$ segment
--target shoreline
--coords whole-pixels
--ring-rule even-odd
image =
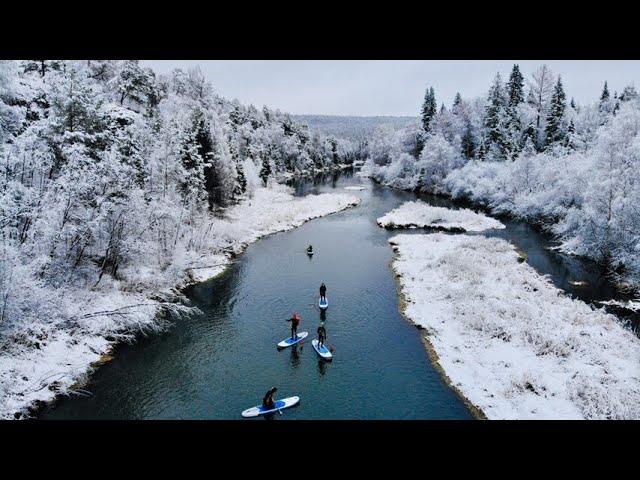
[[[497,213],[484,203],[465,197],[455,198],[449,194],[420,192],[410,189],[403,189],[380,181],[368,174],[359,174],[378,185],[404,192],[414,193],[419,201],[424,201],[419,195],[427,195],[451,201],[456,208],[474,209],[501,221],[521,222],[541,234],[551,243],[558,243],[558,237],[549,231],[549,224],[541,220],[537,221],[520,218],[508,212]],[[619,296],[606,301],[633,302],[640,298],[640,280],[634,280],[629,277],[609,271],[596,261],[588,257],[560,250],[554,247],[557,252],[570,258],[575,258],[594,265],[601,269],[602,274],[615,289]],[[447,230],[435,228],[419,228],[415,230],[425,229],[425,233],[443,231]],[[406,227],[392,228],[382,227],[390,231],[401,231]],[[635,312],[631,309],[621,306],[619,307],[627,314]],[[624,318],[616,314],[620,321],[624,323]],[[460,231],[452,233],[466,233]]]
[[[90,348],[95,358],[85,363],[82,371],[75,374],[71,382],[64,386],[54,379],[48,382],[41,382],[42,387],[38,391],[46,389],[53,393],[53,397],[43,399],[37,398],[27,401],[19,408],[0,412],[1,418],[18,420],[36,418],[44,409],[53,406],[59,398],[75,394],[86,395],[83,391],[83,387],[89,383],[93,374],[99,368],[113,359],[117,347],[126,342],[137,343],[140,334],[146,334],[141,328],[140,333],[136,333],[132,339],[108,340],[109,334],[95,336],[102,344],[102,348]],[[302,219],[295,219],[285,223],[276,224],[270,229],[259,231],[247,239],[241,241],[231,249],[211,253],[200,257],[200,259],[215,259],[217,263],[214,268],[201,267],[206,271],[194,276],[192,271],[200,267],[185,267],[183,281],[173,286],[169,290],[181,292],[188,287],[214,278],[224,273],[235,259],[247,249],[252,243],[272,235],[292,230],[312,220],[335,214],[356,206],[361,203],[361,198],[343,193],[326,193],[320,195],[328,195],[345,201],[326,212],[314,212]],[[157,317],[162,314],[160,308],[156,308],[150,322],[158,328],[150,334],[160,333],[167,327],[161,325]],[[160,292],[149,292],[143,296],[149,301]],[[277,189],[289,188],[278,184]],[[319,195],[310,195],[302,198],[314,197]],[[157,307],[161,307],[162,303],[158,303]],[[292,208],[290,213],[295,212]]]
[[[397,283],[400,312],[420,331],[430,360],[445,381],[478,419],[637,419],[638,412],[636,400],[640,394],[638,371],[633,359],[640,350],[637,337],[612,315],[591,307],[579,300],[567,297],[544,277],[520,262],[513,244],[502,239],[438,234],[415,235],[405,234],[388,239],[395,256],[390,264]]]
[[[469,410],[473,416],[475,420],[488,420],[488,418],[482,409],[469,400],[456,385],[454,385],[450,378],[440,363],[440,358],[429,338],[429,334],[427,329],[417,323],[406,314],[406,308],[408,301],[400,281],[401,276],[394,267],[395,262],[399,255],[395,248],[391,245],[394,257],[389,266],[393,274],[398,298],[398,309],[403,318],[420,332],[419,334],[429,360],[432,365],[436,370],[446,385],[450,388]]]

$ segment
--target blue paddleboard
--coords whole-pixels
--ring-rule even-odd
[[[298,332],[297,337],[297,338],[293,339],[295,338],[290,337],[278,343],[278,348],[285,348],[294,345],[298,343],[308,336],[308,332]]]
[[[242,416],[246,418],[251,417],[256,417],[262,415],[266,415],[274,413],[293,406],[299,403],[300,398],[298,396],[294,396],[283,399],[278,400],[274,402],[274,407],[270,409],[265,407],[261,405],[247,409],[242,412]]]
[[[313,339],[315,340],[312,340],[312,345],[315,350],[319,356],[323,358],[324,360],[331,361],[332,359],[332,354],[329,350],[325,345],[319,346],[319,343],[317,339]]]

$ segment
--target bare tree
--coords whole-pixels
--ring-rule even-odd
[[[532,74],[531,78],[528,82],[529,90],[527,101],[536,111],[536,129],[538,133],[538,140],[540,137],[540,132],[544,129],[542,123],[545,118],[552,93],[554,84],[554,77],[553,73],[548,65],[544,64]]]

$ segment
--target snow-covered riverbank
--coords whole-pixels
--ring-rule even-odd
[[[78,388],[96,364],[108,359],[108,353],[118,341],[132,341],[136,334],[160,329],[166,324],[159,313],[170,312],[174,317],[189,313],[189,308],[173,302],[179,295],[173,287],[204,280],[222,272],[235,256],[249,244],[269,234],[292,229],[311,219],[337,212],[358,204],[360,199],[350,194],[325,194],[294,198],[288,188],[276,184],[273,188],[256,190],[252,197],[227,210],[222,218],[207,216],[184,245],[198,245],[197,249],[185,248],[178,261],[166,267],[180,271],[157,271],[150,266],[148,270],[122,271],[122,280],[106,279],[95,289],[54,289],[49,286],[38,286],[39,292],[50,304],[50,316],[4,338],[0,348],[0,418],[17,418],[26,414],[29,407],[53,400],[57,394],[89,394]]]
[[[472,231],[476,232],[491,229],[505,229],[504,225],[499,221],[480,213],[476,213],[468,209],[453,210],[446,208],[432,206],[420,201],[409,201],[381,217],[377,221],[380,226],[389,229],[412,228],[426,228],[453,231]]]
[[[423,327],[441,366],[454,387],[489,418],[520,419],[640,418],[640,339],[620,325],[616,318],[600,310],[594,310],[582,301],[569,298],[526,263],[519,263],[514,246],[501,239],[462,235],[431,234],[427,235],[397,235],[389,240],[398,256],[392,265],[399,277],[406,304],[405,313],[410,320]]]

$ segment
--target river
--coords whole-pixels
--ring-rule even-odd
[[[386,188],[348,172],[292,182],[297,195],[334,191],[343,192],[346,185],[364,185],[364,192],[351,192],[363,198],[360,206],[307,223],[294,230],[273,235],[252,244],[221,276],[187,288],[186,295],[203,313],[177,323],[163,334],[140,338],[136,344],[116,347],[113,360],[97,370],[86,387],[92,396],[63,398],[40,413],[41,419],[239,419],[241,411],[259,403],[265,391],[272,386],[278,387],[277,397],[300,395],[301,404],[274,419],[469,419],[473,417],[463,402],[446,384],[428,359],[419,331],[399,313],[397,287],[390,265],[393,256],[386,239],[395,234],[377,226],[375,219],[417,195]],[[589,302],[618,296],[614,288],[594,264],[549,250],[551,239],[522,222],[503,220],[508,228],[488,234],[509,239],[528,255],[528,262],[564,290]],[[289,335],[287,319],[295,310],[303,317],[298,331],[309,331],[312,339],[322,314],[317,307],[317,292],[321,282],[327,283],[330,306],[325,315],[327,343],[334,348],[334,361],[328,364],[320,360],[309,342],[298,347],[277,352],[276,343]],[[424,201],[442,206],[457,207],[449,199],[421,196]],[[315,255],[308,258],[304,248],[313,243]],[[575,286],[574,281],[586,281],[587,285]]]

